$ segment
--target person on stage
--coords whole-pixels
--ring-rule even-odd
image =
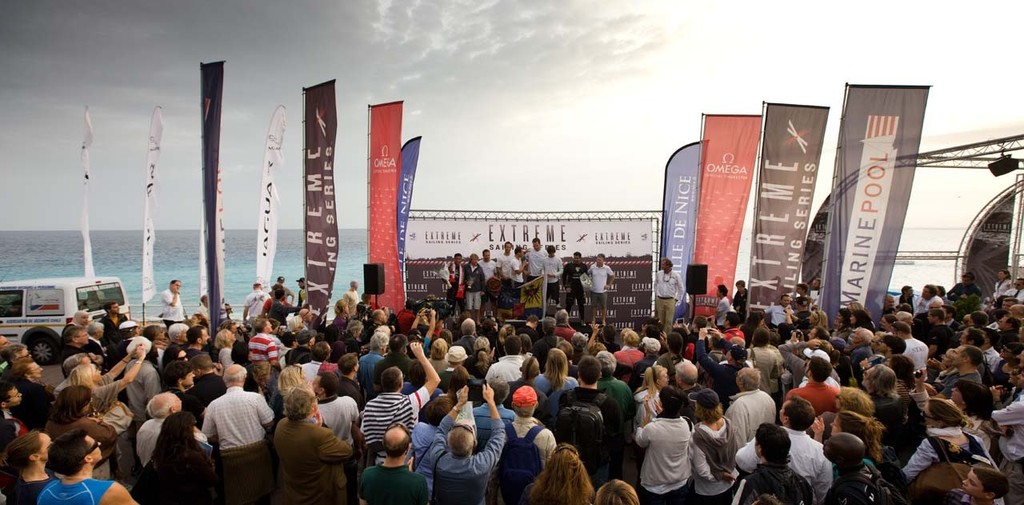
[[[656,297],[655,306],[655,317],[662,323],[665,336],[671,333],[675,308],[684,295],[685,290],[681,276],[678,272],[673,271],[673,262],[665,256],[660,263],[661,269],[656,276],[654,291]]]
[[[584,310],[584,289],[579,277],[587,272],[587,267],[582,261],[582,257],[580,252],[574,252],[572,261],[564,267],[562,275],[562,284],[565,288],[566,292],[565,301],[565,309],[570,315],[575,304],[578,308],[578,315],[581,321],[585,321]]]

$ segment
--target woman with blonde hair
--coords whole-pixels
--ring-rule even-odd
[[[771,395],[778,405],[781,399],[780,380],[783,370],[784,360],[781,353],[775,346],[771,345],[771,337],[768,328],[759,327],[754,330],[750,338],[751,347],[749,355],[752,363],[761,373],[759,389]]]
[[[882,437],[886,427],[876,419],[851,410],[846,410],[838,413],[833,420],[831,427],[831,434],[844,433],[850,433],[861,439],[865,445],[865,457],[871,460],[876,465],[883,461],[883,446]]]
[[[645,355],[644,351],[639,348],[641,341],[640,336],[632,329],[626,328],[621,331],[621,335],[623,342],[623,347],[618,351],[613,354],[617,362],[627,367],[630,371],[635,367],[636,363],[642,360]],[[619,378],[626,383],[630,383],[630,374],[628,373]]]
[[[344,298],[340,298],[335,304],[334,308],[333,308],[335,316],[331,324],[343,331],[347,328],[349,309],[349,302]]]
[[[236,340],[236,336],[235,332],[223,328],[222,330],[218,331],[215,338],[215,348],[218,352],[218,361],[222,366],[223,370],[234,363],[231,357],[231,353]]]
[[[492,360],[489,340],[485,337],[479,336],[474,340],[474,346],[473,355],[468,358],[464,365],[469,373],[478,379],[484,379],[491,364]]]
[[[92,401],[93,409],[97,412],[106,412],[117,398],[118,394],[134,381],[142,366],[145,350],[144,346],[136,346],[134,356],[127,356],[116,363],[108,373],[101,375],[99,367],[92,363],[83,363],[72,369],[68,376],[65,386],[78,385],[88,387],[92,392]],[[133,366],[125,371],[126,366],[134,357],[136,360]],[[120,379],[114,379],[124,371],[124,376]]]
[[[969,421],[961,409],[955,405],[952,401],[940,398],[929,398],[925,404],[924,413],[927,436],[902,470],[911,485],[916,477],[931,466],[943,462],[964,462],[972,464],[984,459],[993,466],[993,458],[978,438],[965,432],[964,428],[969,426]],[[957,487],[959,482],[950,482],[950,489]]]
[[[297,387],[311,388],[310,384],[305,380],[305,375],[300,365],[290,365],[283,368],[278,377],[277,384],[277,390],[270,403],[270,407],[274,410],[276,420],[284,418],[284,397],[293,389]]]
[[[544,373],[536,378],[534,386],[548,396],[549,411],[552,419],[557,417],[558,408],[560,396],[565,392],[578,388],[578,380],[569,376],[568,359],[564,352],[556,348],[549,349]]]
[[[534,482],[527,486],[520,501],[520,505],[587,505],[591,503],[594,493],[591,481],[587,471],[579,456],[577,449],[569,444],[563,443],[557,445],[543,469]]]
[[[642,384],[636,391],[634,395],[634,400],[636,404],[635,426],[641,426],[648,415],[652,419],[657,418],[660,409],[659,394],[660,390],[668,385],[669,381],[668,372],[665,367],[655,364],[645,370]]]
[[[640,501],[635,489],[627,483],[621,480],[614,479],[601,486],[597,493],[594,501],[594,505],[639,505]]]
[[[449,347],[448,341],[442,338],[432,339],[430,345],[430,352],[429,361],[437,373],[440,374],[447,370],[449,364],[446,358]]]

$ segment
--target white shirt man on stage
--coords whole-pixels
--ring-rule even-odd
[[[360,298],[358,293],[359,285],[358,281],[354,280],[350,282],[350,287],[348,291],[346,291],[342,298],[348,302],[348,314],[350,317],[356,315],[357,308]]]
[[[605,258],[605,254],[597,254],[596,263],[589,268],[588,273],[592,279],[591,298],[591,303],[594,308],[594,317],[595,321],[599,312],[602,325],[606,324],[607,310],[607,289],[611,287],[615,278],[614,273],[610,267],[604,263]]]
[[[161,299],[163,304],[163,308],[161,317],[168,327],[172,324],[185,321],[184,310],[180,298],[180,294],[181,280],[172,280],[169,284],[169,288],[161,293]]]
[[[940,308],[943,303],[942,298],[937,295],[938,291],[935,285],[928,284],[923,287],[922,294],[916,302],[915,311],[914,310],[915,315],[925,313],[929,310],[930,306],[933,302],[938,302]]]
[[[672,261],[667,257],[661,259],[661,269],[656,276],[654,290],[656,298],[655,305],[655,316],[663,323],[663,330],[666,336],[671,332],[675,308],[685,293],[682,279],[679,273],[674,271]]]
[[[547,254],[542,261],[542,268],[547,288],[547,299],[552,300],[557,304],[559,297],[559,280],[563,271],[562,259],[556,256],[556,248],[552,245],[548,245],[546,249]]]
[[[544,262],[547,255],[542,248],[540,239],[535,237],[532,241],[532,249],[526,252],[527,267],[528,265],[526,283],[544,274]]]
[[[496,260],[496,274],[503,282],[507,287],[511,286],[511,280],[514,274],[514,270],[518,268],[512,265],[517,261],[513,253],[513,244],[510,242],[505,242],[503,254],[499,255]]]

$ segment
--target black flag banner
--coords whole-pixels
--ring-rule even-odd
[[[319,316],[325,314],[331,299],[338,254],[338,232],[333,164],[337,124],[335,89],[334,80],[304,89],[305,104],[304,133],[305,274],[309,308]]]

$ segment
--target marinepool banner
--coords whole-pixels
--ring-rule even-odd
[[[1018,190],[1014,184],[1014,189],[1001,197],[995,204],[988,208],[986,213],[978,219],[979,224],[969,239],[963,273],[970,272],[975,275],[975,281],[986,297],[990,295],[990,291],[997,281],[999,270],[1005,269],[1009,263],[1011,234],[1013,227],[1013,213]]]
[[[673,270],[679,273],[686,286],[686,269],[692,258],[694,248],[699,190],[701,142],[695,142],[682,147],[671,156],[666,166],[662,219],[661,256],[669,258],[673,263]],[[685,296],[677,305],[673,315],[675,319],[685,317],[688,302]]]
[[[404,272],[405,250],[406,233],[411,205],[412,196],[422,137],[415,137],[404,144],[401,153],[401,175],[399,181],[399,192],[396,217],[397,223],[398,255],[400,266],[399,272]]]
[[[603,253],[616,278],[608,292],[608,324],[635,326],[652,316],[652,281],[653,277],[652,248],[654,238],[652,220],[617,220],[585,221],[549,220],[472,220],[421,219],[414,217],[409,221],[406,243],[406,286],[409,299],[421,299],[431,295],[445,299],[444,281],[437,272],[451,260],[455,253],[460,253],[465,257],[488,249],[494,259],[503,253],[503,244],[507,241],[527,249],[535,237],[540,239],[543,246],[552,245],[564,263],[571,263],[573,252],[580,252],[587,266],[594,263],[597,254]],[[589,322],[593,317],[592,306],[588,295],[585,319]],[[564,291],[559,297],[560,305],[564,305]]]
[[[840,130],[839,149],[832,190],[833,204],[827,241],[821,301],[822,308],[830,315],[852,302],[860,302],[873,316],[880,316],[895,261],[912,187],[929,87],[866,86],[852,85],[847,87],[843,120]]]
[[[829,108],[794,105],[766,104],[761,161],[756,192],[748,288],[748,303],[750,308],[766,309],[784,293],[792,293],[799,280],[803,259],[804,241],[812,211],[812,204]]]
[[[305,249],[305,272],[308,304],[315,314],[325,314],[327,308],[332,302],[332,290],[334,283],[338,253],[338,226],[337,222],[335,181],[333,168],[337,123],[335,84],[334,80],[304,89],[305,107],[304,131]]]
[[[821,278],[825,242],[828,229],[828,219],[831,196],[829,194],[821,204],[810,225],[805,239],[801,277],[801,282],[811,284],[814,278]]]
[[[367,245],[368,263],[384,264],[385,290],[378,300],[381,305],[394,308],[404,307],[405,297],[398,252],[398,236],[397,219],[399,180],[402,169],[401,135],[403,102],[394,102],[370,106],[370,137],[368,177],[368,241]]]
[[[208,300],[210,311],[210,328],[218,328],[223,295],[223,281],[225,258],[222,194],[220,187],[219,154],[223,89],[223,61],[201,65],[201,77],[202,149],[203,159],[202,169],[204,204],[204,231],[205,266]]]
[[[754,115],[706,115],[704,119],[703,137],[704,141],[701,170],[699,206],[693,263],[708,265],[708,294],[695,299],[695,314],[700,315],[714,314],[716,287],[720,284],[725,285],[732,294],[739,245],[754,172],[762,116]]]

